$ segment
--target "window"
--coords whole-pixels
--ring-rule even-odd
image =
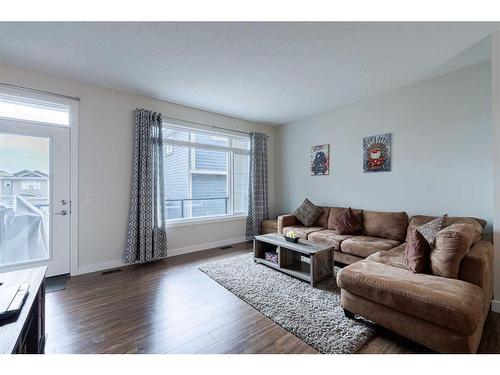
[[[246,214],[248,201],[249,141],[248,137],[195,129],[169,124],[165,124],[164,138],[165,149],[164,156],[167,220],[177,220],[239,214]]]
[[[165,145],[165,155],[167,156],[173,153],[173,146],[171,145]]]
[[[49,123],[51,124],[69,126],[70,120],[70,106],[56,103],[4,94],[0,94],[0,117],[21,120],[25,120],[33,122]]]
[[[21,183],[22,190],[40,190],[41,188],[41,182],[38,180],[22,180]]]

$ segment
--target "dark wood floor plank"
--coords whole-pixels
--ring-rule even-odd
[[[198,270],[201,264],[252,251],[249,243],[236,245],[231,249],[215,249],[173,257],[150,264],[124,267],[121,271],[107,274],[95,273],[70,278],[67,282],[66,289],[48,294],[46,300],[46,330],[48,335],[46,353],[306,353],[311,354],[317,351],[266,317]],[[377,336],[361,349],[360,353],[426,353],[428,349],[388,331],[381,329]],[[479,351],[483,353],[500,353],[500,314],[491,313],[487,320]]]

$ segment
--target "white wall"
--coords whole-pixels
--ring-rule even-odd
[[[307,196],[316,204],[346,206],[374,210],[404,210],[411,214],[443,214],[480,217],[488,220],[490,229],[493,215],[493,185],[491,151],[491,80],[490,63],[486,62],[374,97],[343,108],[333,110],[299,121],[278,128],[276,158],[277,172],[277,213],[291,212]],[[393,137],[392,171],[387,173],[362,173],[362,137],[391,132]],[[309,176],[310,146],[327,143],[331,146],[331,171],[329,176]]]
[[[80,97],[79,120],[79,241],[78,263],[79,273],[118,266],[122,263],[126,240],[133,148],[133,110],[138,107],[159,111],[164,115],[189,121],[247,131],[257,131],[269,134],[270,209],[274,210],[274,128],[222,115],[174,104],[167,102],[87,84],[81,82],[0,64],[0,81],[8,83]],[[245,234],[245,220],[241,220],[185,227],[168,228],[169,255],[202,249],[208,246],[241,240]],[[88,192],[94,194],[95,200],[92,204],[85,203],[85,197]]]
[[[494,217],[493,222],[494,246],[495,250],[494,257],[494,275],[496,275],[494,289],[494,300],[491,308],[496,312],[500,312],[500,194],[498,193],[500,189],[500,98],[500,32],[492,35],[491,41],[492,75],[492,134],[492,141],[494,146],[492,152],[493,162],[494,190]]]

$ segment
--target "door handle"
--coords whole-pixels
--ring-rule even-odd
[[[65,216],[68,214],[67,210],[61,210],[60,212],[56,213],[54,213],[54,215],[58,215]]]

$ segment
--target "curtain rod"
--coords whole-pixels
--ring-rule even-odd
[[[192,121],[185,120],[173,117],[167,116],[163,118],[167,120],[170,119],[180,121],[182,122],[194,124],[206,127],[213,129],[218,129],[232,132],[236,132],[249,135],[252,132],[248,132],[239,130],[230,129],[218,126],[204,124]],[[269,135],[265,135],[268,137],[269,139]]]
[[[49,91],[35,89],[27,87],[11,84],[0,82],[0,85],[12,88],[21,89],[27,91],[38,93],[47,94],[58,97],[60,97],[77,101],[81,101],[80,97],[76,97],[57,93]]]

